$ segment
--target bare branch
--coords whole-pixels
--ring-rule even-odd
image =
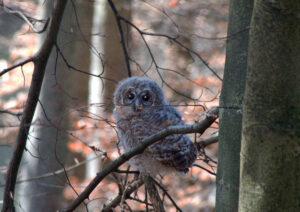
[[[85,189],[67,208],[61,211],[68,212],[72,211],[76,208],[83,202],[103,179],[109,174],[114,171],[118,169],[118,167],[134,156],[143,152],[147,147],[169,135],[176,134],[198,133],[202,134],[218,117],[218,113],[219,109],[216,107],[206,113],[206,118],[202,121],[198,123],[192,125],[188,125],[170,126],[153,135],[146,138],[137,146],[129,151],[124,153],[117,159],[104,168],[101,172],[98,172],[96,176],[89,184]]]
[[[128,186],[124,191],[124,192],[115,197],[107,206],[106,204],[102,210],[102,212],[108,212],[113,211],[113,208],[117,207],[120,203],[124,195],[125,199],[128,199],[132,193],[138,189],[138,188],[144,184],[144,182],[141,178],[139,179]]]
[[[55,44],[55,45],[57,52],[61,57],[65,64],[68,68],[81,73],[89,75],[95,77],[100,77],[100,75],[96,75],[85,71],[77,68],[73,66],[70,64],[69,63],[66,58],[57,44]]]
[[[7,14],[8,13],[12,14],[20,18],[26,22],[35,33],[43,33],[46,29],[49,23],[49,21],[50,19],[48,18],[45,23],[42,29],[40,30],[36,29],[33,24],[31,20],[29,20],[33,18],[31,18],[26,15],[25,15],[23,11],[14,10],[11,8],[6,6],[2,3],[0,3],[0,5],[4,10]],[[41,21],[42,23],[42,20]]]
[[[115,17],[119,31],[121,39],[121,43],[124,54],[126,64],[128,73],[128,77],[130,77],[132,76],[130,66],[130,61],[125,42],[123,30],[121,22],[121,17],[118,12],[112,0],[108,0],[108,2],[115,16]]]
[[[4,192],[4,196],[2,212],[8,212],[15,211],[14,204],[14,193],[18,171],[22,157],[25,148],[30,126],[38,100],[44,76],[46,64],[52,49],[56,41],[59,28],[62,17],[67,0],[61,0],[56,2],[57,3],[53,11],[52,18],[49,31],[45,41],[38,52],[31,58],[25,60],[25,62],[34,61],[34,69],[31,83],[28,96],[22,118],[19,131],[17,138],[16,145],[9,167],[7,174],[6,183]]]
[[[86,160],[84,160],[71,166],[64,169],[56,170],[58,171],[50,172],[45,174],[30,178],[26,179],[24,179],[16,181],[16,184],[20,184],[23,183],[37,180],[54,176],[64,173],[65,171],[68,172],[87,163],[93,160],[97,159],[103,155],[101,154]],[[4,185],[0,185],[0,189],[2,187],[4,187]]]
[[[0,77],[10,71],[20,66],[22,66],[30,62],[33,62],[34,58],[35,57],[31,57],[18,63],[7,68],[2,70],[0,73]]]
[[[164,206],[161,198],[157,189],[155,185],[154,179],[151,176],[147,175],[143,177],[145,185],[146,191],[149,195],[151,202],[152,202],[154,211],[166,212],[165,211]]]
[[[149,47],[145,40],[144,35],[149,36],[162,37],[166,38],[171,41],[172,41],[184,49],[189,53],[193,54],[194,55],[210,70],[218,79],[222,81],[222,78],[218,75],[214,69],[210,67],[208,63],[195,51],[194,50],[187,47],[182,43],[178,40],[179,36],[174,37],[164,34],[147,32],[143,31],[140,29],[134,24],[125,18],[121,16],[118,18],[131,26],[140,33],[141,36],[150,54],[151,55],[151,52]],[[152,57],[153,60],[153,57],[151,56]]]
[[[216,173],[213,172],[198,164],[193,164],[193,166],[200,168],[215,176],[216,176]]]
[[[209,145],[216,143],[217,143],[219,138],[217,134],[216,136],[213,136],[204,140],[198,141],[200,142],[195,142],[195,144],[197,148],[197,149],[199,152],[202,147],[202,149]]]
[[[158,182],[154,179],[153,180],[158,187],[165,193],[170,200],[176,209],[177,211],[182,212],[182,210],[180,208],[173,199],[166,189]]]
[[[5,113],[15,116],[20,117],[18,116],[22,116],[22,112],[13,112],[9,110],[1,110],[0,108],[0,113]]]

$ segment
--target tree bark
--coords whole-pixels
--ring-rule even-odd
[[[67,1],[62,0],[58,1],[53,12],[48,34],[46,39],[40,49],[31,59],[34,63],[34,69],[31,83],[23,114],[20,125],[20,128],[17,136],[16,145],[9,167],[6,178],[3,203],[2,212],[11,211],[15,211],[14,202],[15,186],[19,168],[24,150],[25,150],[27,140],[30,126],[32,121],[36,106],[38,102],[40,92],[45,72],[45,67],[47,63],[50,53],[56,41],[57,35],[64,10]]]
[[[67,161],[73,161],[76,156],[71,153],[67,148],[67,142],[70,140],[66,131],[69,127],[75,112],[70,113],[70,107],[75,107],[78,105],[86,105],[86,98],[88,94],[88,80],[89,76],[69,69],[59,54],[58,58],[55,47],[51,53],[46,67],[45,76],[39,99],[40,103],[37,108],[35,114],[35,119],[39,124],[36,126],[31,127],[30,137],[30,143],[27,147],[28,151],[25,155],[25,163],[22,172],[24,178],[30,178],[61,169],[63,164],[67,164]],[[87,72],[89,71],[90,56],[89,42],[83,39],[90,39],[90,33],[92,21],[92,4],[81,1],[76,1],[74,8],[70,0],[66,6],[59,33],[57,39],[57,44],[70,65]],[[49,212],[55,211],[59,208],[63,207],[66,202],[63,195],[63,190],[67,181],[64,175],[53,175],[53,176],[33,181],[21,185],[19,190],[22,207],[26,211],[36,212],[40,211]],[[42,0],[41,4],[45,14],[50,13],[53,2],[49,1],[46,5]],[[72,170],[73,174],[77,177],[85,177],[81,172],[74,174],[77,170]],[[77,14],[73,13],[76,8]],[[78,23],[75,16],[78,16]]]
[[[152,177],[145,175],[147,176],[143,176],[146,189],[152,204],[153,204],[153,210],[156,212],[163,212],[165,211],[163,203],[161,199],[158,191],[155,185],[155,183],[152,178]]]
[[[251,24],[247,73],[244,105],[243,106],[243,121],[242,138],[239,207],[239,211],[255,212],[270,211],[300,211],[299,199],[300,195],[299,167],[300,123],[300,62],[299,58],[300,52],[300,1],[294,0],[278,1],[280,0],[266,1],[256,0]]]
[[[253,0],[244,0],[240,1],[236,0],[231,0],[230,4],[227,47],[226,48],[226,59],[223,83],[220,101],[220,114],[219,143],[218,158],[216,204],[216,211],[226,211],[233,212],[238,210],[239,179],[240,153],[241,134],[242,122],[242,114],[241,110],[242,104],[245,82],[247,63],[248,42],[249,28],[253,6]]]

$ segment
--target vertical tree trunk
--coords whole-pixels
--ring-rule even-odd
[[[22,173],[25,179],[62,169],[62,164],[67,165],[67,161],[74,158],[68,150],[66,144],[69,139],[67,131],[70,124],[70,108],[79,105],[86,104],[87,98],[88,76],[69,69],[59,54],[58,58],[56,50],[54,47],[48,61],[40,97],[40,102],[35,113],[35,121],[39,124],[32,126],[27,147],[28,151],[26,155]],[[66,7],[60,30],[57,39],[57,44],[70,65],[87,72],[89,71],[90,56],[89,42],[92,19],[92,3],[80,1],[75,1],[75,8],[69,0]],[[59,208],[63,208],[65,203],[63,195],[63,190],[67,181],[64,175],[56,175],[43,179],[36,180],[32,182],[28,182],[17,191],[21,199],[21,203],[23,210],[33,212],[50,212],[55,211]],[[50,13],[53,2],[51,1],[44,5],[42,0],[42,5],[46,13]],[[78,16],[78,23],[75,16]],[[85,42],[84,38],[88,39]]]
[[[93,36],[92,43],[95,48],[104,56],[100,58],[104,61],[100,60],[99,55],[92,55],[92,68],[91,72],[96,75],[103,72],[102,78],[110,80],[102,80],[95,77],[91,77],[89,83],[89,104],[96,103],[103,103],[105,107],[93,106],[88,109],[92,114],[96,114],[105,118],[110,118],[113,107],[112,97],[116,84],[116,82],[128,76],[124,55],[120,41],[120,35],[113,11],[109,5],[107,0],[102,0],[100,1],[96,1],[94,5],[95,9],[95,14],[93,24],[93,34],[106,35],[104,36]],[[120,15],[130,20],[131,14],[131,1],[113,1],[114,4],[119,14]],[[101,160],[93,160],[86,165],[86,178],[88,179],[95,176],[97,172],[101,170],[103,165]],[[103,200],[91,201],[88,205],[89,210],[93,211],[98,209],[100,205],[106,202],[104,198]],[[101,138],[102,131],[98,129],[92,135],[91,140],[98,141],[101,145],[106,141]],[[125,34],[126,41],[131,41],[128,37],[129,31],[128,33],[129,28],[123,25],[123,30]],[[86,157],[89,158],[94,157],[96,153],[92,152]],[[102,66],[101,62],[104,62],[104,67]]]
[[[9,57],[11,53],[10,51],[11,51],[10,45],[12,45],[11,41],[14,35],[20,28],[24,22],[23,20],[12,14],[4,12],[1,11],[3,10],[1,7],[0,16],[0,47],[1,45],[0,52],[0,60],[4,59],[9,61]],[[0,167],[8,167],[9,165],[10,160],[12,156],[13,150],[12,146],[8,145],[4,145],[4,141],[2,139],[0,146]],[[1,172],[0,173],[0,184],[5,184],[5,173]],[[0,125],[4,125],[6,119],[5,115],[1,114],[0,117]],[[3,200],[3,197],[4,187],[0,187],[0,200]],[[4,102],[5,98],[5,94],[0,97],[0,101]],[[4,5],[11,7],[15,9],[13,4],[11,5],[7,3]],[[0,88],[3,87],[1,80],[0,81]],[[0,201],[0,208],[2,207],[2,203]],[[10,96],[12,94],[10,94],[6,96]],[[16,95],[18,94],[13,94]]]
[[[226,59],[223,83],[220,101],[220,116],[219,143],[218,158],[216,204],[216,211],[224,211],[233,212],[238,210],[239,173],[240,141],[241,143],[242,114],[240,108],[242,105],[247,63],[248,41],[248,28],[250,23],[253,5],[253,0],[244,0],[240,1],[236,0],[230,0],[230,9],[228,31],[228,37],[226,51]]]
[[[151,202],[153,205],[153,210],[159,212],[165,212],[164,205],[162,200],[156,187],[155,183],[152,178],[153,177],[149,176],[145,175],[146,176],[143,176],[144,181],[146,190],[145,193],[146,191],[149,195],[149,198]]]
[[[246,81],[245,98],[243,108],[243,122],[242,137],[239,211],[255,212],[270,211],[300,211],[299,201],[300,197],[299,167],[300,123],[300,43],[300,1],[294,0],[278,1],[280,0],[266,1],[256,0],[255,3],[251,25],[249,45],[248,65]]]

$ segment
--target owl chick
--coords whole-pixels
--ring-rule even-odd
[[[117,87],[114,94],[114,102],[115,106],[113,114],[118,130],[118,136],[123,145],[125,152],[136,146],[145,138],[156,133],[165,128],[172,125],[183,125],[184,123],[178,110],[168,104],[162,90],[156,82],[146,77],[131,77],[120,82]],[[134,169],[146,174],[154,176],[158,174],[162,175],[170,171],[187,172],[197,157],[197,150],[187,135],[181,134],[170,135],[159,141],[151,145],[141,154],[135,156],[130,159],[129,163]]]

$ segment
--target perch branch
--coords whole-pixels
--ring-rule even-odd
[[[71,212],[81,204],[84,200],[88,198],[90,194],[103,179],[112,172],[118,169],[119,165],[120,166],[132,157],[143,152],[147,147],[169,135],[176,134],[198,133],[202,134],[218,117],[218,113],[219,109],[217,107],[207,112],[206,117],[203,121],[192,125],[186,125],[170,126],[164,129],[157,133],[146,138],[137,146],[129,151],[124,153],[117,159],[104,168],[102,171],[98,172],[96,176],[89,184],[80,195],[69,204],[67,208],[66,208],[61,211],[67,212]]]

